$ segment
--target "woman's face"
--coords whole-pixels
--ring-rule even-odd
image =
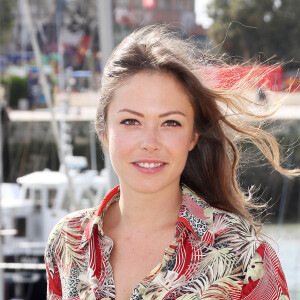
[[[107,131],[104,138],[104,145],[108,147],[112,164],[119,178],[121,188],[129,188],[141,193],[153,193],[171,187],[179,188],[180,177],[186,163],[188,153],[196,144],[198,136],[194,131],[194,112],[188,97],[183,88],[173,76],[165,73],[149,73],[141,72],[130,77],[116,90],[108,109],[107,126]]]

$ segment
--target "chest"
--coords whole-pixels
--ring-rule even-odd
[[[114,244],[109,260],[112,267],[114,280],[116,291],[116,299],[128,300],[133,292],[134,288],[142,281],[153,272],[155,268],[159,268],[163,259],[166,250],[174,240],[174,232],[172,231],[161,232],[160,234],[154,234],[146,236],[137,235],[135,236],[123,236],[113,240]]]
[[[142,295],[142,299],[175,299],[185,296],[189,299],[199,299],[199,295],[211,294],[212,290],[220,280],[230,281],[230,285],[235,286],[234,293],[238,292],[241,282],[232,281],[232,278],[240,278],[241,266],[236,262],[237,257],[232,248],[210,247],[205,243],[196,240],[191,233],[187,236],[183,236],[174,243],[170,242],[166,246],[162,239],[142,238],[144,239],[126,237],[114,241],[113,248],[111,239],[97,239],[85,249],[90,255],[84,255],[87,259],[87,269],[83,269],[80,274],[73,274],[77,279],[78,284],[74,286],[74,276],[67,276],[63,282],[64,297],[70,299],[77,293],[80,299],[131,299],[139,299]],[[227,285],[216,288],[225,288],[224,293],[228,294]],[[102,254],[96,254],[98,248]]]

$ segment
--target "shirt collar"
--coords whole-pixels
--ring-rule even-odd
[[[190,230],[196,238],[200,240],[211,244],[214,240],[213,229],[213,215],[214,209],[202,199],[193,191],[186,186],[182,184],[182,203],[179,215],[178,224],[182,224]]]
[[[202,199],[194,192],[186,186],[182,184],[182,204],[180,210],[176,232],[176,236],[179,236],[185,226],[197,239],[207,243],[213,243],[214,239],[212,228],[213,220],[213,208]],[[93,233],[94,226],[98,226],[98,232],[102,235],[104,235],[103,230],[103,217],[105,212],[112,203],[119,200],[120,194],[120,189],[118,185],[110,191],[103,199],[97,209],[96,213],[87,224],[81,242],[81,247],[85,245],[89,240]]]
[[[104,235],[103,228],[103,218],[104,214],[110,205],[114,202],[119,200],[120,190],[119,186],[118,186],[114,188],[103,198],[103,199],[100,204],[96,209],[96,213],[95,214],[90,220],[84,230],[84,234],[82,236],[80,247],[81,248],[89,241],[93,233],[94,226],[98,226],[98,232],[102,235]]]

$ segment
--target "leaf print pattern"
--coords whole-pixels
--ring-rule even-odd
[[[160,264],[142,281],[137,285],[132,294],[130,300],[155,299],[162,299],[171,300],[175,299],[186,300],[206,299],[231,300],[254,300],[258,299],[273,300],[289,300],[286,281],[277,256],[274,250],[258,236],[256,228],[239,216],[211,207],[187,187],[182,186],[182,203],[176,227],[175,241],[166,249]],[[87,209],[68,215],[55,226],[50,235],[45,254],[45,258],[48,280],[48,299],[53,300],[71,299],[75,300],[84,299],[90,300],[107,299],[115,299],[115,288],[112,268],[108,260],[113,247],[113,241],[102,232],[103,216],[110,204],[119,200],[119,187],[110,192],[102,201],[98,208]]]
[[[263,277],[264,275],[263,260],[259,253],[255,253],[253,257],[250,262],[248,269],[245,276],[245,281],[244,281],[246,284],[249,283],[249,279],[252,281],[256,281]]]

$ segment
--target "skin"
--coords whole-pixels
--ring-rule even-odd
[[[119,178],[121,194],[120,201],[111,205],[104,216],[104,232],[113,240],[114,244],[110,259],[113,270],[116,292],[116,299],[129,299],[135,287],[161,261],[165,250],[174,240],[175,228],[181,203],[180,176],[184,168],[189,151],[193,149],[198,139],[198,134],[194,132],[194,112],[188,96],[173,75],[162,73],[148,73],[142,72],[129,77],[115,92],[108,110],[107,131],[103,139],[103,143],[108,149],[113,166]]]

